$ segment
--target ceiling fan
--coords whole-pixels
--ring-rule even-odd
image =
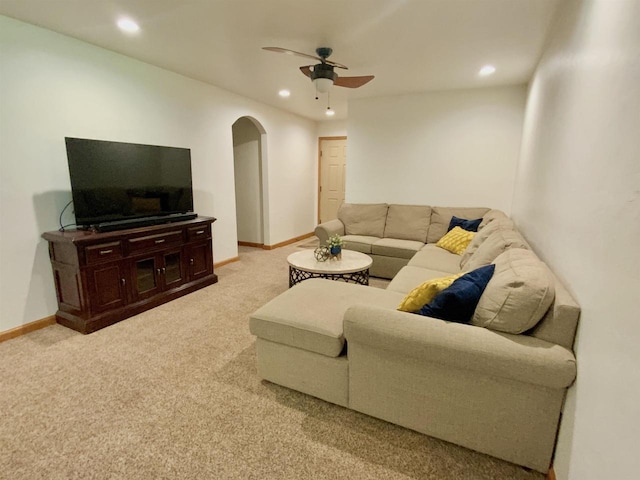
[[[319,92],[326,93],[332,85],[350,88],[357,88],[362,86],[374,79],[374,75],[346,77],[340,77],[334,70],[334,68],[349,69],[346,66],[341,64],[327,59],[332,53],[333,49],[326,47],[321,47],[316,49],[316,56],[278,47],[263,47],[264,50],[309,58],[320,61],[320,63],[313,65],[309,65],[300,67],[301,72],[312,80]]]

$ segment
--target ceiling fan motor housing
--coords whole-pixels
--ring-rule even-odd
[[[337,79],[338,75],[334,71],[334,67],[327,64],[322,63],[314,66],[310,79],[315,80],[319,78],[323,78],[330,79],[333,83]]]

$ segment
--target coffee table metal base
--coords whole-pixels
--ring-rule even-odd
[[[350,273],[319,273],[306,271],[298,269],[292,266],[289,266],[289,288],[304,280],[312,278],[321,278],[354,283],[364,285],[369,285],[369,270],[368,268],[364,270]]]

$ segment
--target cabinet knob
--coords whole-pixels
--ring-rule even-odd
[[[125,278],[121,278],[120,283],[121,281],[122,286],[125,286],[126,284],[126,280]]]
[[[163,267],[161,269],[162,274],[164,275],[166,273],[166,269],[167,268]]]
[[[194,259],[192,258],[191,257],[189,261],[190,265],[194,265]]]
[[[157,275],[160,275],[161,273],[161,269],[159,268],[158,267],[156,271]]]

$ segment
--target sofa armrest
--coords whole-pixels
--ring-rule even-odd
[[[318,225],[315,229],[315,234],[320,240],[320,245],[325,246],[330,236],[334,235],[338,235],[343,236],[345,233],[345,227],[343,223],[339,219],[335,219]]]
[[[457,368],[476,371],[487,375],[496,376],[556,389],[568,387],[574,381],[576,374],[575,355],[566,348],[526,335],[515,335],[493,331],[480,327],[455,323],[379,307],[357,305],[349,308],[344,315],[344,333],[348,343],[361,344],[395,353],[422,361],[447,365]]]

